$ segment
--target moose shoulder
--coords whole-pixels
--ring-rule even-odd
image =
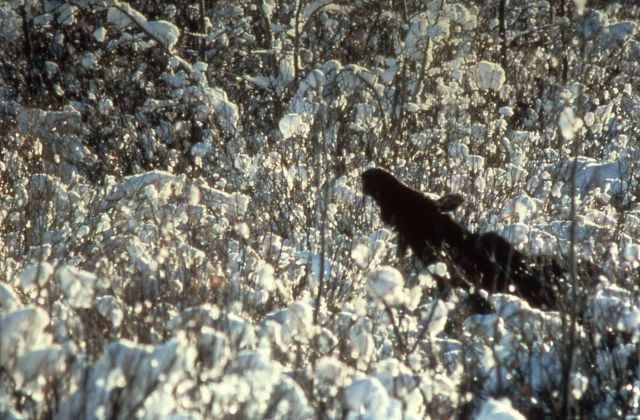
[[[534,266],[531,259],[517,250],[505,239],[493,232],[478,234],[472,233],[446,213],[456,209],[463,201],[462,196],[454,194],[447,195],[435,200],[405,185],[389,172],[378,168],[371,168],[362,173],[362,182],[364,194],[372,197],[380,208],[382,221],[397,231],[399,255],[404,255],[409,246],[417,258],[425,264],[430,264],[437,261],[446,261],[453,265],[467,277],[465,284],[471,283],[490,292],[505,292],[517,294],[528,301],[532,306],[548,308],[555,306],[555,295],[553,289]]]

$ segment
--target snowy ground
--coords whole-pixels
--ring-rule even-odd
[[[299,31],[309,37],[340,33],[341,16],[357,16],[358,5],[313,1],[291,16],[265,0],[259,6],[229,4],[205,19],[207,35],[194,35],[168,21],[178,13],[174,5],[152,19],[126,3],[46,2],[46,6],[0,6],[1,39],[21,44],[20,12],[32,13],[34,30],[57,30],[51,47],[58,55],[84,45],[67,41],[84,29],[91,37],[65,69],[51,59],[42,68],[51,76],[53,93],[85,85],[87,93],[60,94],[58,105],[41,105],[0,87],[0,286],[0,418],[465,418],[498,419],[553,418],[568,397],[575,418],[636,418],[640,413],[640,202],[637,62],[640,52],[637,22],[616,18],[626,10],[585,11],[575,2],[576,36],[593,65],[609,62],[615,52],[622,77],[609,80],[617,86],[602,92],[581,79],[561,85],[554,96],[534,101],[532,108],[542,116],[514,128],[516,70],[482,58],[470,34],[498,28],[475,7],[434,1],[406,21],[392,56],[373,57],[366,67],[302,48],[299,66],[286,48]],[[457,275],[446,263],[423,267],[396,256],[396,234],[383,226],[375,203],[361,194],[360,173],[370,165],[384,166],[410,185],[431,194],[462,193],[466,203],[452,216],[473,230],[498,232],[525,253],[567,259],[572,251],[571,233],[574,228],[577,259],[593,262],[595,275],[566,280],[560,310],[544,312],[509,294],[485,295],[496,311],[485,315],[470,313],[463,289],[441,297],[433,278]],[[255,43],[258,31],[234,32],[259,12],[271,22],[271,49],[253,48],[249,59],[282,52],[274,66],[247,64],[247,71],[215,79],[223,61],[237,71],[238,50]],[[208,49],[207,62],[180,42],[192,35]],[[110,68],[141,58],[141,62],[110,79]],[[529,62],[547,69],[544,52],[538,51]],[[133,94],[113,87],[131,76]],[[261,116],[272,102],[280,112]],[[514,40],[529,33],[509,32]],[[434,114],[431,126],[419,125]],[[403,88],[402,107],[395,103]],[[372,34],[366,42],[383,42]]]

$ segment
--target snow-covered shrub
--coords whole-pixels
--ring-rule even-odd
[[[639,336],[640,190],[638,182],[640,101],[638,7],[602,2],[491,2],[480,7],[473,1],[443,2],[328,1],[110,2],[62,1],[1,2],[0,9],[0,277],[0,417],[200,418],[205,417],[294,418],[318,417],[441,418],[476,416],[483,418],[555,418],[571,413],[583,418],[622,418],[637,415],[640,391],[637,351]],[[397,254],[397,234],[383,227],[377,206],[361,194],[360,173],[371,166],[383,167],[428,194],[462,193],[466,201],[452,216],[472,232],[497,232],[549,272],[560,271],[560,311],[540,312],[516,297],[479,291],[487,310],[470,314],[472,296],[452,286],[465,278],[445,260],[426,268]],[[577,279],[570,275],[575,248]]]

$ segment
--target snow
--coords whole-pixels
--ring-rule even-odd
[[[98,106],[98,110],[101,114],[106,115],[113,107],[113,103],[111,99],[107,98],[104,98],[99,101]]]
[[[93,32],[93,36],[96,41],[100,42],[104,42],[104,41],[106,37],[107,30],[103,27],[99,27]]]
[[[572,140],[583,125],[583,121],[575,116],[574,110],[568,106],[561,114],[559,120],[559,125],[562,134],[564,138],[568,140]]]
[[[427,269],[430,273],[440,277],[445,278],[449,277],[448,269],[446,264],[442,262],[438,262],[438,263],[431,264],[431,265],[427,267]]]
[[[428,330],[430,335],[435,336],[441,333],[445,328],[448,317],[448,306],[441,300],[439,299],[435,301],[420,307],[421,313],[420,319],[424,327]]]
[[[583,196],[589,191],[598,188],[605,190],[609,190],[613,192],[617,192],[623,189],[624,185],[621,181],[626,170],[627,164],[623,161],[600,161],[590,158],[580,156],[575,159],[576,171],[576,187],[579,193]],[[562,164],[560,168],[562,179],[566,184],[570,183],[571,172],[574,161],[569,161]]]
[[[491,398],[484,402],[475,420],[523,420],[527,419],[523,415],[513,408],[511,402],[508,400],[502,399],[498,400]]]
[[[20,301],[12,287],[8,284],[0,283],[0,315],[11,312],[16,309],[20,308]]]
[[[121,326],[124,319],[124,312],[122,306],[120,302],[116,297],[108,295],[100,297],[96,299],[96,308],[100,314],[110,321],[114,328],[118,328]]]
[[[360,316],[349,330],[348,341],[352,358],[357,360],[359,366],[366,366],[374,356],[375,346],[374,338],[370,332],[371,328],[370,322],[368,322]]]
[[[0,11],[0,59],[11,75],[0,88],[0,417],[15,418],[458,418],[521,418],[537,411],[554,418],[560,405],[571,298],[576,295],[575,351],[569,386],[573,409],[588,418],[616,418],[635,414],[640,401],[638,269],[640,265],[640,208],[638,127],[638,20],[627,6],[574,3],[576,13],[548,23],[548,4],[527,9],[518,31],[507,25],[506,69],[500,65],[499,20],[474,6],[442,1],[414,2],[406,18],[388,1],[373,11],[363,2],[269,0],[241,7],[235,1],[201,11],[168,6],[84,1],[3,2]],[[398,255],[399,233],[384,223],[379,204],[362,194],[361,172],[369,167],[385,167],[405,183],[434,199],[449,193],[464,194],[464,204],[449,216],[473,232],[496,232],[524,253],[568,265],[571,233],[575,227],[579,275],[576,285],[567,274],[558,275],[559,309],[540,311],[514,294],[479,292],[494,310],[472,313],[466,276],[444,255],[426,268],[411,252]],[[554,51],[525,42],[533,36],[554,39],[562,27],[568,31],[567,81],[560,81],[564,64]],[[35,73],[24,47],[31,45],[43,60]]]
[[[44,287],[49,278],[53,274],[54,268],[50,263],[44,262],[43,263],[33,264],[26,266],[19,275],[19,283],[23,290],[27,291],[31,289],[39,287],[39,288]]]
[[[143,27],[157,39],[158,39],[171,51],[177,43],[180,35],[180,30],[173,24],[169,22],[162,20],[157,21],[147,21]]]
[[[117,7],[112,7],[108,9],[107,20],[110,23],[114,25],[117,29],[121,30],[132,24],[134,22],[141,23],[146,22],[146,18],[143,14],[136,10],[132,8],[126,3],[118,3]]]
[[[619,22],[609,25],[605,28],[606,34],[603,38],[601,45],[602,48],[611,48],[614,44],[622,42],[626,38],[636,33],[638,29],[638,23],[629,21],[625,21],[623,22]]]
[[[237,105],[229,101],[226,94],[222,89],[216,88],[207,89],[207,96],[216,114],[216,117],[223,129],[228,132],[233,132],[237,127],[238,122],[240,118]]]
[[[255,85],[260,88],[265,89],[269,89],[273,87],[274,83],[272,79],[268,77],[259,75],[255,76],[245,76],[246,80],[247,80]]]
[[[118,30],[122,30],[128,27],[134,23],[150,35],[164,44],[171,51],[178,41],[180,34],[178,27],[170,22],[162,20],[154,21],[148,21],[146,17],[141,13],[133,8],[127,2],[119,2],[113,7],[109,7],[107,15],[107,21],[115,26]]]
[[[184,341],[174,339],[164,344],[155,347],[138,345],[124,340],[112,343],[88,373],[87,386],[77,390],[71,398],[61,401],[60,415],[69,418],[79,416],[114,416],[117,412],[134,414],[141,408],[147,417],[164,416],[172,412],[176,408],[176,399],[172,397],[178,385],[186,379],[182,374],[195,362],[195,353],[187,348]],[[108,402],[126,389],[130,391],[118,398],[119,404],[115,407]]]
[[[415,19],[408,31],[404,44],[407,56],[411,57],[415,60],[418,60],[425,52],[426,36],[429,25],[429,21],[426,19]]]
[[[337,395],[339,389],[346,384],[348,378],[352,372],[350,368],[339,360],[332,357],[324,356],[318,360],[315,372],[315,379],[319,382],[319,386],[322,392],[326,393],[333,397]]]
[[[472,70],[469,76],[471,85],[476,89],[498,91],[502,88],[506,80],[505,71],[499,64],[483,60],[483,61],[478,62]]]
[[[31,306],[32,307],[23,307],[14,311],[5,314],[0,317],[0,331],[2,331],[0,338],[0,359],[3,365],[7,366],[26,350],[32,350],[49,346],[51,343],[51,336],[44,332],[50,321],[49,317],[43,309]]]
[[[514,112],[512,107],[501,107],[499,110],[499,114],[505,117],[510,117],[514,115]]]
[[[543,208],[544,203],[540,199],[536,199],[523,194],[512,199],[502,211],[501,216],[504,220],[511,220],[523,222],[529,222],[536,218],[538,209]]]
[[[367,282],[367,292],[373,299],[378,300],[386,305],[395,306],[407,302],[409,298],[404,288],[404,280],[401,273],[395,267],[383,266],[374,270],[369,274]]]
[[[298,114],[292,113],[293,114],[288,114],[281,118],[278,125],[281,133],[286,140],[291,137],[298,136],[303,137],[307,135],[310,129],[309,125],[304,121],[302,116]]]
[[[55,344],[44,348],[29,350],[21,355],[16,361],[14,368],[14,379],[18,387],[23,387],[27,384],[39,382],[39,377],[49,378],[64,372],[66,368],[65,357],[66,355],[64,349],[59,345]]]
[[[325,259],[323,263],[321,256],[307,252],[301,252],[297,254],[297,257],[307,265],[309,270],[310,278],[311,281],[310,288],[315,291],[322,275],[326,280],[330,276],[332,268],[331,262]]]
[[[269,292],[275,291],[276,287],[274,276],[274,268],[269,264],[261,260],[257,268],[257,284]]]
[[[367,377],[365,378],[357,379],[345,388],[345,401],[351,412],[353,417],[361,417],[375,419],[385,419],[400,418],[399,408],[390,400],[387,392],[381,382],[377,378]]]
[[[98,65],[98,58],[95,54],[88,52],[81,57],[81,61],[80,62],[83,67],[88,70],[95,69]]]
[[[56,273],[60,286],[62,292],[71,306],[77,308],[89,308],[93,306],[93,298],[95,294],[95,287],[97,278],[95,274],[80,270],[74,267],[65,265],[59,268]]]
[[[30,133],[38,134],[45,138],[49,138],[52,136],[46,131],[50,130],[59,131],[63,133],[74,132],[79,130],[81,123],[81,113],[75,110],[63,111],[47,111],[36,109],[23,108],[18,114],[18,129],[25,134]]]

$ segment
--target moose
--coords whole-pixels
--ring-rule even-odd
[[[462,196],[455,194],[446,195],[436,200],[432,199],[402,183],[394,175],[380,168],[372,168],[362,172],[362,186],[364,194],[372,197],[380,208],[382,221],[393,228],[397,234],[399,256],[405,256],[408,247],[422,263],[429,264],[439,261],[448,261],[470,281],[463,281],[460,285],[480,287],[490,292],[511,293],[521,297],[534,307],[545,309],[552,309],[556,307],[556,299],[553,285],[548,270],[536,266],[536,262],[516,249],[505,239],[495,232],[473,233],[456,221],[447,213],[453,211],[463,203]]]

